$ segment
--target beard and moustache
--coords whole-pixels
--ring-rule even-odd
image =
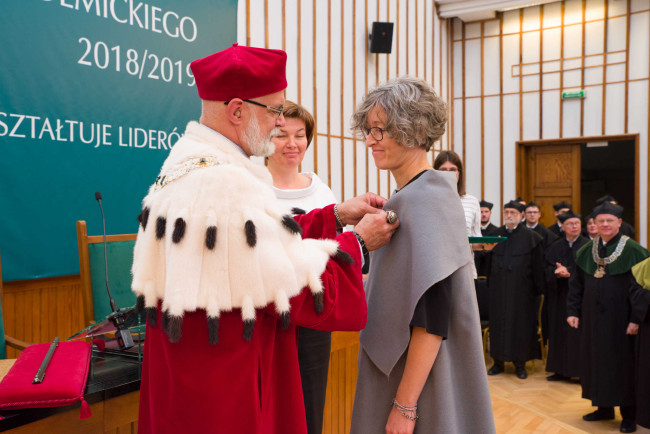
[[[266,137],[263,136],[255,113],[251,111],[249,123],[243,133],[243,139],[248,146],[252,155],[254,156],[265,157],[272,155],[275,151],[275,145],[270,139],[279,132],[279,128],[275,127]]]
[[[513,217],[504,217],[504,225],[509,226],[516,226],[521,222],[516,220],[518,219],[514,217]]]

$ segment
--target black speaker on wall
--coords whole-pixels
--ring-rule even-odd
[[[391,53],[394,22],[373,22],[372,27],[372,31],[369,37],[370,39],[370,53]]]

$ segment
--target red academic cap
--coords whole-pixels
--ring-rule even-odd
[[[248,99],[271,94],[284,90],[287,86],[286,75],[286,53],[280,50],[241,46],[234,42],[233,46],[203,58],[193,61],[191,65],[200,98],[205,100],[222,101],[227,101],[234,98]]]

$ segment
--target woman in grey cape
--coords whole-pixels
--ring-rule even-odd
[[[465,228],[464,212],[456,188],[456,180],[453,174],[433,170],[427,153],[444,132],[447,118],[447,106],[426,82],[415,78],[401,77],[372,90],[353,114],[352,128],[363,134],[377,167],[391,172],[398,186],[384,207],[397,213],[401,225],[389,243],[372,254],[366,292],[368,307],[368,323],[360,336],[359,367],[352,421],[351,433],[490,433],[495,431],[482,348],[479,317],[472,274],[472,261]]]

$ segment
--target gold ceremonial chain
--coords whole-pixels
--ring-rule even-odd
[[[223,162],[212,157],[200,157],[186,160],[164,174],[162,172],[157,178],[155,182],[154,191],[158,191],[168,184],[186,175],[192,171],[199,168],[204,168],[224,164]]]
[[[619,258],[624,248],[626,243],[629,239],[629,237],[625,235],[622,235],[618,243],[614,252],[605,258],[601,258],[598,253],[598,247],[600,240],[600,235],[594,238],[592,246],[592,255],[594,262],[598,265],[597,269],[594,274],[594,278],[602,278],[606,274],[605,270],[605,266],[610,264]]]

